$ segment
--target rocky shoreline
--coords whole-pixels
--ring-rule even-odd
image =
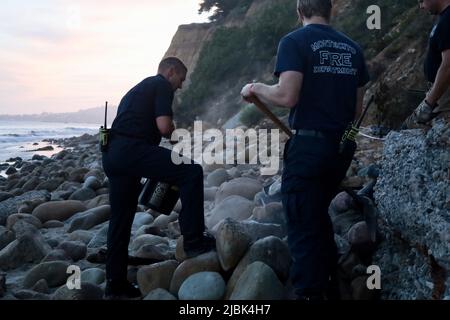
[[[57,300],[88,299],[102,299],[105,285],[104,256],[110,211],[108,195],[108,181],[102,169],[97,136],[85,135],[80,137],[53,141],[66,149],[49,157],[35,156],[29,161],[15,159],[7,178],[0,177],[0,271],[0,298],[9,300],[22,299],[53,299]],[[129,280],[137,282],[145,300],[164,299],[195,299],[210,300],[233,299],[289,299],[293,297],[288,277],[291,260],[287,246],[286,227],[279,195],[280,176],[260,177],[258,165],[216,166],[204,166],[205,180],[205,220],[207,228],[217,237],[217,250],[185,260],[178,223],[179,203],[170,215],[162,215],[140,204],[137,209],[129,249],[134,261],[130,261]],[[366,270],[374,244],[368,234],[368,229],[362,213],[348,194],[342,192],[333,202],[330,208],[341,255],[340,267],[343,299],[371,299],[378,298],[366,288]],[[345,184],[357,191],[375,179],[378,173],[375,163],[380,160],[382,143],[361,140],[359,153],[348,174]],[[70,290],[66,284],[71,274],[66,271],[72,265],[81,268],[81,290]]]

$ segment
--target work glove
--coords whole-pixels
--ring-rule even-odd
[[[437,107],[438,105],[431,106],[425,99],[421,103],[416,109],[414,112],[414,114],[416,118],[416,122],[419,124],[425,124],[433,119],[437,114],[438,113],[433,113],[433,109]]]
[[[439,114],[432,111],[439,105],[432,106],[425,100],[423,100],[410,116],[405,120],[401,128],[402,129],[409,129],[420,128],[438,115]]]

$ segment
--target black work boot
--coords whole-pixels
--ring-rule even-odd
[[[141,297],[141,293],[138,287],[127,281],[119,281],[121,282],[111,280],[107,280],[104,298],[107,300],[111,300],[132,299]]]
[[[187,258],[191,258],[216,249],[216,240],[211,234],[207,233],[203,233],[200,237],[192,239],[183,240],[183,245],[185,254]]]

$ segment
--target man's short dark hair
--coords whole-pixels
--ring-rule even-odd
[[[158,68],[158,72],[162,72],[166,70],[171,67],[175,67],[176,71],[178,72],[182,72],[186,73],[187,72],[187,68],[181,60],[175,57],[167,57],[160,62]]]
[[[301,14],[306,18],[310,18],[313,16],[319,16],[325,18],[328,22],[331,16],[332,4],[331,0],[297,0],[297,8]]]

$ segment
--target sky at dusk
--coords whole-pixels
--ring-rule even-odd
[[[104,101],[108,100],[110,104],[117,105],[124,94],[139,81],[148,76],[155,74],[158,63],[168,48],[172,38],[180,24],[208,21],[206,15],[198,15],[199,0],[100,0],[96,1],[76,0],[2,0],[0,15],[0,114],[34,114],[44,112],[70,112],[104,105]]]

